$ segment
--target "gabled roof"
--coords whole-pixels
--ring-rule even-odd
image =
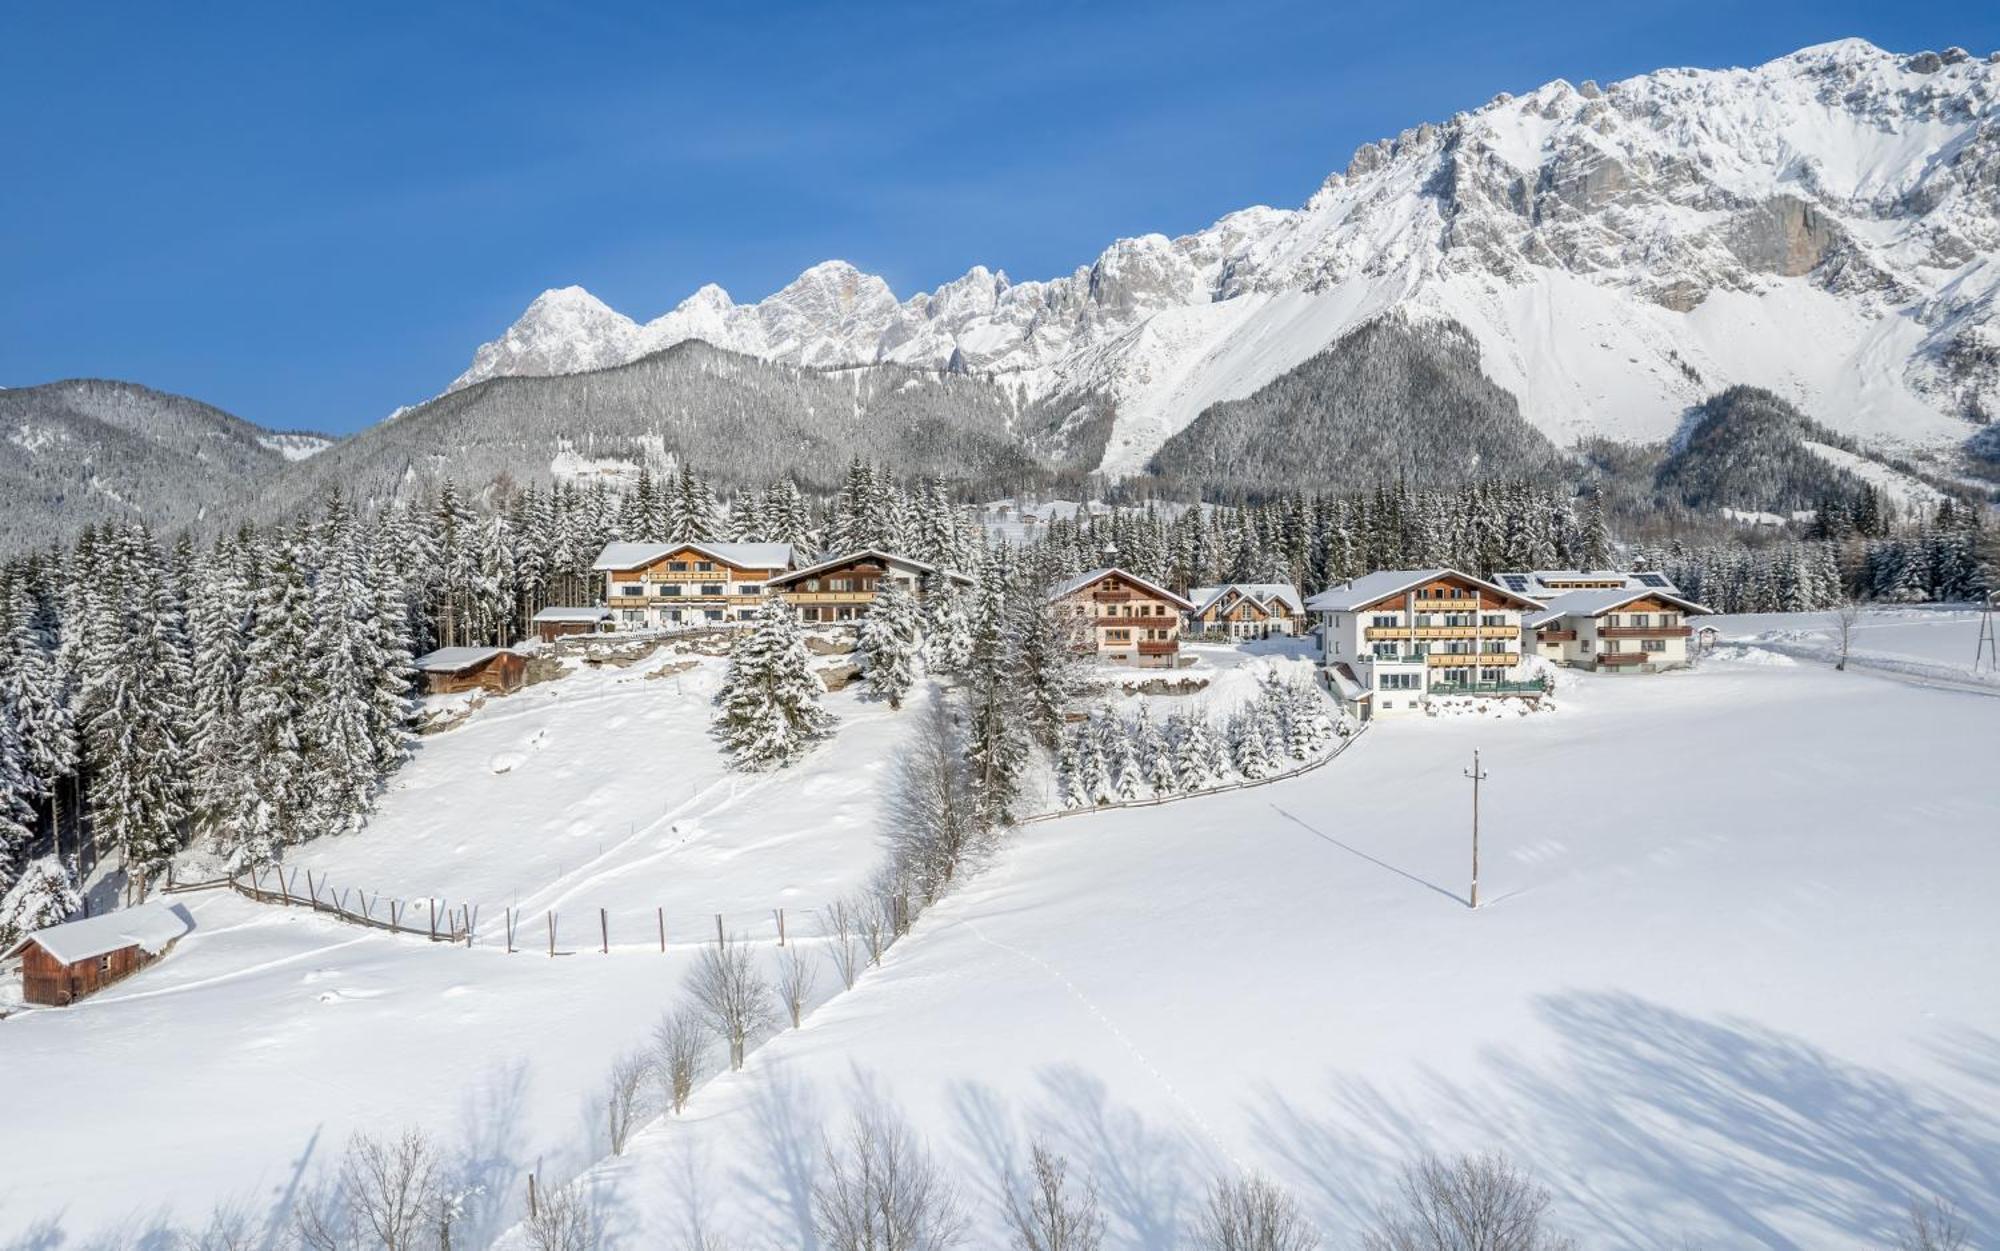
[[[716,561],[740,568],[762,570],[789,568],[793,560],[792,545],[783,543],[689,542],[676,543],[614,542],[606,545],[591,567],[596,571],[619,571],[642,567],[682,550],[691,550]]]
[[[438,649],[417,658],[413,663],[417,671],[432,673],[449,673],[458,672],[486,662],[501,653],[503,648],[458,646]]]
[[[778,587],[863,559],[870,558],[923,575],[938,575],[969,586],[973,580],[970,576],[949,570],[945,570],[931,564],[878,549],[869,548],[855,551],[767,580],[766,586]]]
[[[1352,701],[1370,699],[1373,693],[1367,684],[1361,682],[1351,667],[1343,661],[1330,667],[1330,672],[1337,690],[1343,698]]]
[[[1193,611],[1198,615],[1204,614],[1231,591],[1267,609],[1276,601],[1288,612],[1303,613],[1304,607],[1297,589],[1289,583],[1232,583],[1222,586],[1191,589],[1188,598],[1197,606]]]
[[[1306,607],[1314,611],[1355,611],[1428,582],[1447,577],[1456,578],[1515,602],[1527,609],[1540,609],[1541,603],[1520,593],[1450,568],[1376,571],[1326,589],[1306,601]]]
[[[1534,629],[1567,616],[1594,617],[1613,611],[1637,600],[1649,598],[1665,601],[1679,607],[1684,614],[1710,615],[1714,610],[1683,597],[1654,588],[1645,587],[1637,589],[1576,590],[1557,595],[1548,600],[1543,610],[1524,616],[1524,625]]]
[[[156,954],[194,928],[191,919],[184,909],[157,900],[93,917],[52,926],[25,936],[4,954],[8,959],[18,955],[30,945],[38,945],[63,964],[74,964],[135,946],[149,954]]]
[[[1156,596],[1167,600],[1178,606],[1184,611],[1192,611],[1194,606],[1188,599],[1117,567],[1104,567],[1075,576],[1052,588],[1047,597],[1049,601],[1061,599],[1082,589],[1107,576],[1115,575]]]
[[[552,606],[543,608],[534,614],[533,620],[537,622],[594,622],[609,619],[612,614],[608,607],[584,607]]]

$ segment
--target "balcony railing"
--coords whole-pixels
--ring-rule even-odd
[[[1562,629],[1558,630],[1536,630],[1536,638],[1543,642],[1572,642],[1577,640],[1578,634],[1576,630],[1570,629]]]
[[[1166,655],[1178,653],[1179,647],[1178,640],[1174,639],[1166,640],[1138,640],[1137,645],[1137,652],[1142,655]]]
[[[1522,681],[1480,682],[1432,682],[1428,692],[1437,695],[1482,694],[1538,694],[1547,693],[1549,686],[1547,682],[1539,680]]]
[[[1482,666],[1511,667],[1520,664],[1519,652],[1507,652],[1451,653],[1431,652],[1425,659],[1430,667],[1478,667]]]
[[[1597,663],[1601,666],[1605,665],[1616,666],[1634,665],[1648,663],[1652,660],[1654,654],[1643,652],[1600,652],[1597,656]]]
[[[1682,626],[1618,627],[1600,627],[1598,633],[1601,638],[1632,639],[1646,639],[1685,638],[1691,636],[1692,628],[1688,626]]]
[[[1478,610],[1479,601],[1474,597],[1456,598],[1428,598],[1418,597],[1414,602],[1414,609],[1420,611],[1438,611],[1469,612]]]

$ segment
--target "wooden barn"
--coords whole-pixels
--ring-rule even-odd
[[[520,688],[525,679],[526,657],[507,649],[488,647],[445,647],[417,658],[413,665],[421,675],[425,694],[445,694],[480,689],[504,695]]]
[[[163,956],[179,939],[193,928],[190,916],[180,907],[158,901],[42,929],[21,939],[6,954],[6,958],[20,957],[25,1002],[48,1006],[65,1006],[132,974]]]
[[[596,633],[609,628],[612,617],[611,609],[603,607],[582,607],[552,606],[540,610],[533,616],[532,623],[535,635],[544,643],[552,643],[561,637]]]

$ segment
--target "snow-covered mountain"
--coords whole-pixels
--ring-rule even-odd
[[[1180,239],[1151,234],[1120,240],[1070,275],[1020,284],[981,266],[934,291],[898,300],[884,281],[837,260],[819,264],[765,300],[741,305],[710,284],[658,319],[639,324],[575,286],[544,293],[502,337],[481,347],[453,390],[494,376],[573,373],[623,363],[691,338],[770,360],[815,365],[898,363],[995,374],[1035,395],[1108,395],[1116,411],[1101,467],[1113,474],[1140,472],[1166,440],[1215,402],[1246,397],[1382,312],[1460,323],[1478,344],[1483,368],[1558,445],[1592,434],[1628,441],[1663,440],[1700,399],[1736,382],[1768,387],[1840,433],[1906,452],[1940,451],[1966,439],[2000,404],[2000,54],[1979,60],[1958,49],[1904,56],[1851,39],[1809,48],[1753,69],[1668,69],[1605,86],[1556,82],[1363,147],[1299,209],[1248,208]]]

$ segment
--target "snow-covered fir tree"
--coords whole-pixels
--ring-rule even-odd
[[[230,828],[235,849],[246,863],[267,863],[281,847],[298,842],[313,832],[314,776],[308,739],[308,642],[314,630],[312,597],[296,542],[286,539],[275,544],[255,604],[254,621],[246,648],[240,713],[250,766],[239,779]]]
[[[938,579],[928,588],[925,602],[924,655],[927,665],[933,672],[954,675],[963,673],[970,659],[972,648],[972,630],[969,612],[969,594],[951,579]]]
[[[815,673],[793,610],[781,599],[772,598],[760,606],[752,629],[737,638],[731,651],[725,679],[716,699],[715,727],[738,767],[752,770],[780,767],[794,762],[831,731],[835,718],[822,707],[823,684]]]
[[[863,673],[874,693],[899,710],[905,696],[914,683],[922,649],[922,612],[914,596],[899,584],[891,582],[878,593],[861,626],[858,643]]]
[[[56,856],[43,856],[29,862],[10,885],[0,890],[0,948],[10,946],[21,936],[64,922],[81,910],[83,901],[68,870]]]

